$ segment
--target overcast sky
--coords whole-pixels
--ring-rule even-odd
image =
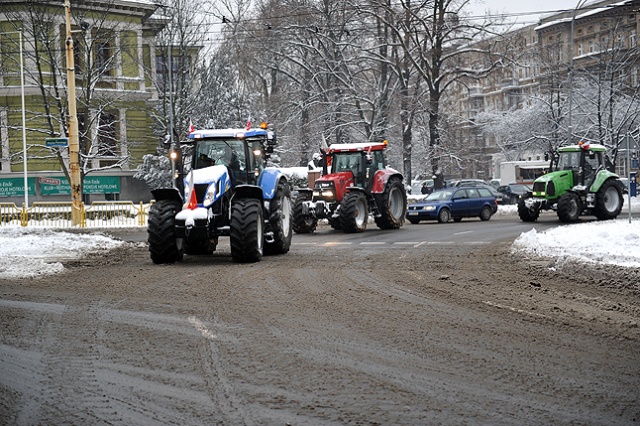
[[[519,16],[509,16],[508,20],[517,20],[520,24],[536,23],[541,14],[546,14],[556,11],[574,9],[580,0],[484,0],[471,0],[468,10],[475,15],[483,15],[488,8],[492,14],[522,14]]]

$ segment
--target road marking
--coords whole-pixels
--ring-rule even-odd
[[[510,311],[522,314],[547,318],[551,318],[545,315],[532,312],[505,305],[503,305],[489,301],[484,301],[482,302],[490,306],[502,309],[510,310]]]
[[[326,246],[341,245],[350,245],[353,243],[351,242],[327,242],[320,245]]]
[[[418,242],[414,242],[408,241],[410,242],[395,242],[392,244],[397,245],[410,245],[423,244]]]
[[[203,337],[210,340],[214,340],[218,337],[217,336],[211,333],[202,322],[198,320],[195,316],[192,316],[188,318],[189,322],[201,333]]]
[[[461,235],[469,233],[473,233],[475,231],[460,231],[462,232],[457,232],[453,234],[455,235]]]
[[[359,244],[364,245],[383,245],[387,243],[385,242],[362,242]]]

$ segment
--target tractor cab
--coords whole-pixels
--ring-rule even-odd
[[[388,146],[385,140],[383,143],[375,144],[346,144],[332,145],[329,150],[328,155],[328,165],[331,166],[331,174],[346,172],[350,172],[353,176],[353,186],[360,187],[370,191],[372,186],[374,176],[376,171],[384,169],[386,165],[385,157],[383,150]]]
[[[577,145],[565,147],[559,149],[557,161],[557,171],[571,171],[573,179],[573,185],[579,185],[587,187],[591,186],[599,170],[604,169],[604,148],[600,149],[599,146],[592,147],[587,143],[581,142]]]

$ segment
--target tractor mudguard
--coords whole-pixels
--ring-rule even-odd
[[[183,200],[178,190],[174,188],[162,188],[156,189],[151,191],[153,196],[156,201],[165,200],[178,202],[179,204],[183,204]]]
[[[253,198],[258,199],[262,201],[263,199],[263,190],[259,186],[253,185],[236,185],[234,194],[232,198]]]
[[[597,192],[601,187],[604,182],[610,178],[613,178],[619,181],[619,177],[618,175],[607,170],[600,170],[597,174],[589,190],[591,192]]]
[[[397,176],[402,181],[402,175],[397,171],[393,169],[389,168],[385,168],[376,171],[374,176],[372,185],[371,189],[371,193],[382,193],[385,191],[386,185],[389,179],[393,176]]]
[[[258,181],[258,185],[262,188],[262,198],[265,200],[271,200],[275,195],[278,185],[280,178],[286,179],[283,174],[280,170],[276,168],[272,168],[268,167],[263,170]]]

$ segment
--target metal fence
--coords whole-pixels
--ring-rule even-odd
[[[24,205],[20,208],[14,203],[0,203],[0,226],[11,225],[19,225],[25,227],[44,227],[67,228],[77,227],[86,228],[111,227],[124,227],[147,226],[148,213],[151,204],[143,204],[142,202],[137,205],[130,201],[97,201],[88,206],[81,204],[80,223],[74,226],[72,219],[72,202],[34,202],[29,208]]]

